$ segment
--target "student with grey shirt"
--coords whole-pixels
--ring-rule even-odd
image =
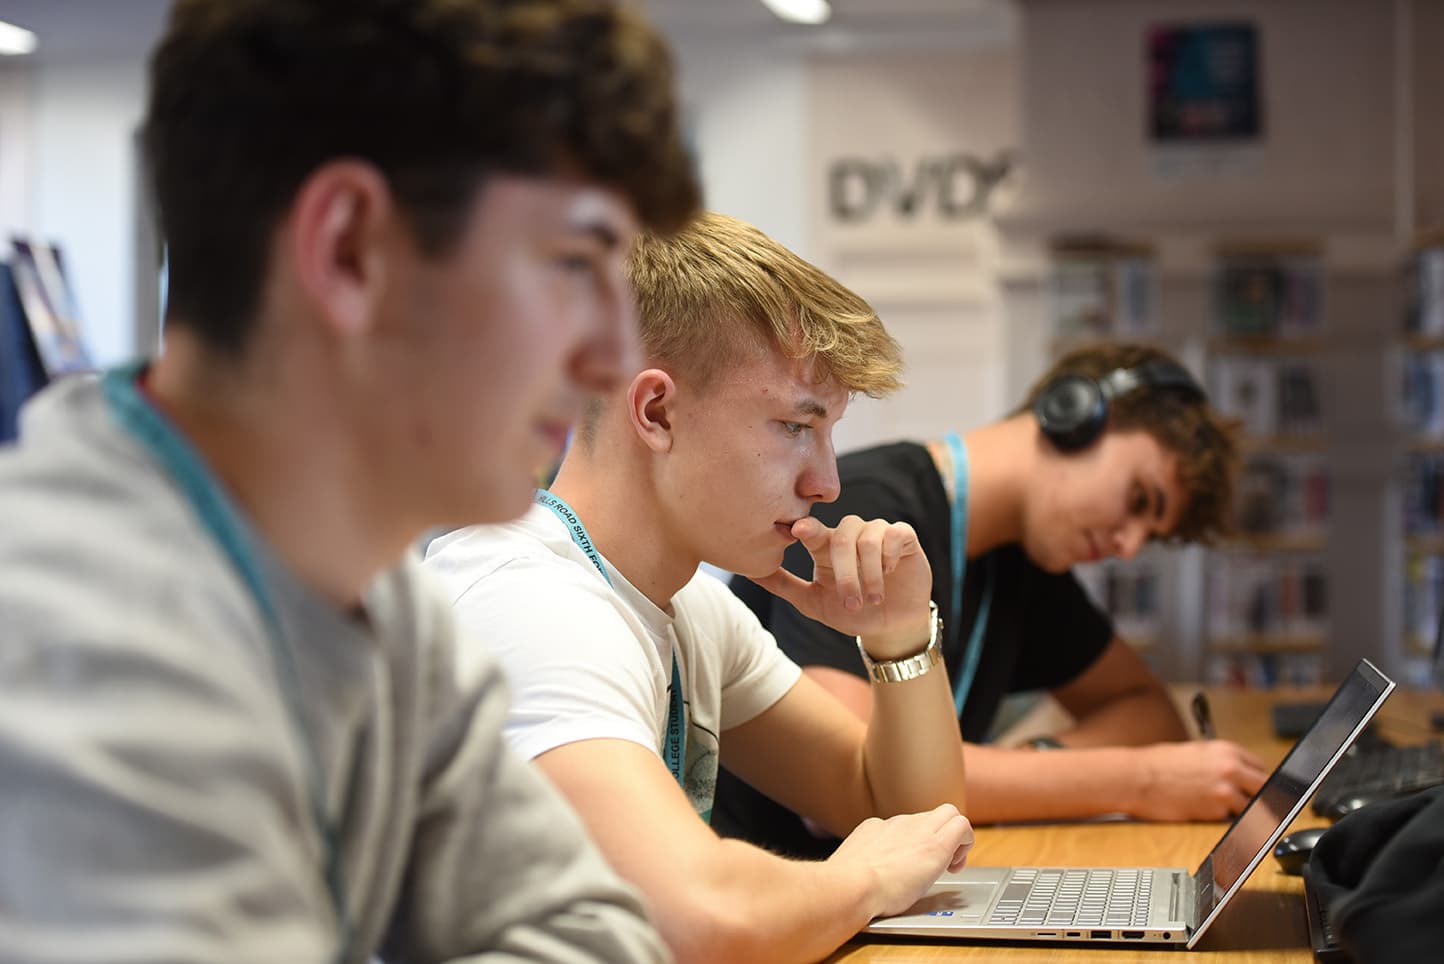
[[[347,0],[179,0],[154,57],[144,140],[171,262],[165,351],[159,359],[52,386],[25,410],[19,447],[0,456],[0,962],[657,960],[666,957],[636,895],[608,869],[561,798],[501,742],[508,695],[493,664],[458,678],[452,620],[407,548],[438,523],[504,521],[528,507],[534,467],[554,458],[585,396],[612,388],[635,359],[635,335],[621,258],[638,229],[673,230],[695,210],[698,187],[678,137],[669,57],[651,28],[601,0]]]

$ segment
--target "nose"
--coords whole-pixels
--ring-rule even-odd
[[[819,448],[814,458],[808,463],[799,479],[798,494],[809,501],[828,503],[835,501],[840,493],[840,480],[838,475],[835,452],[830,437]]]
[[[596,308],[587,333],[573,358],[572,375],[581,390],[593,393],[607,393],[642,367],[634,300],[630,287],[619,272],[608,280],[596,300]]]
[[[1113,538],[1115,555],[1126,560],[1131,560],[1136,556],[1146,542],[1149,534],[1147,523],[1141,519],[1134,519],[1115,532]]]

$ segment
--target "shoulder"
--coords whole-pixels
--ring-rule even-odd
[[[454,602],[499,572],[508,569],[526,572],[529,579],[554,578],[568,584],[571,571],[576,568],[566,551],[568,547],[565,531],[554,525],[544,509],[534,506],[521,518],[510,523],[468,526],[438,536],[427,546],[424,563]]]

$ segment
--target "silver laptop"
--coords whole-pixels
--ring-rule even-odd
[[[1195,945],[1383,703],[1395,685],[1367,660],[1362,660],[1313,723],[1192,875],[1184,868],[971,867],[941,877],[926,896],[902,915],[874,920],[865,933],[966,940],[1104,941]]]

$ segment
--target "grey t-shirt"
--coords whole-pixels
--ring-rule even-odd
[[[344,960],[658,961],[666,955],[635,894],[604,865],[575,816],[549,784],[507,750],[500,735],[509,699],[496,666],[458,678],[450,611],[412,558],[380,576],[364,599],[364,614],[341,613],[297,581],[251,531],[257,561],[280,616],[303,720],[294,726],[281,689],[287,674],[253,597],[170,477],[120,426],[93,379],[72,379],[45,391],[24,413],[20,447],[0,453],[0,962],[332,962],[343,940],[325,873],[327,849],[312,814],[305,737],[315,745],[326,807],[337,828],[350,949]]]

